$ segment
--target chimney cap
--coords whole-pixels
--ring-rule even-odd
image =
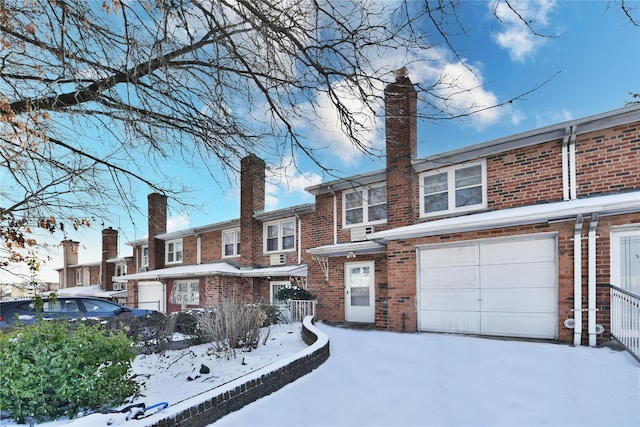
[[[396,80],[397,81],[398,81],[404,78],[408,77],[409,73],[407,68],[405,67],[403,67],[394,71],[393,72],[394,76]]]

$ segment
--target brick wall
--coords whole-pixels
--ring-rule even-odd
[[[562,141],[556,141],[528,147],[489,157],[487,161],[487,205],[489,209],[496,209],[516,207],[563,200],[562,163]]]
[[[639,161],[640,157],[640,123],[633,123],[627,125],[581,135],[576,138],[576,150],[578,197],[595,194],[599,194],[640,189]]]
[[[280,389],[290,383],[314,370],[327,360],[329,356],[329,343],[328,338],[314,327],[308,318],[303,322],[302,337],[310,348],[300,353],[299,358],[284,366],[274,369],[267,367],[247,376],[246,382],[236,381],[237,385],[176,414],[165,416],[161,413],[153,417],[156,421],[149,421],[148,427],[204,427],[215,422],[226,415],[238,410],[251,403]]]
[[[167,197],[157,193],[148,194],[148,236],[149,258],[149,270],[156,270],[164,267],[164,242],[156,238],[155,235],[166,233],[167,219]]]

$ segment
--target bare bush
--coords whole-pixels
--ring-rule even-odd
[[[258,305],[247,305],[239,303],[231,299],[223,299],[222,303],[213,310],[205,310],[198,322],[198,328],[204,341],[212,343],[215,351],[224,354],[227,358],[236,357],[236,349],[253,350],[259,345],[261,334],[261,329],[265,323],[267,315]]]

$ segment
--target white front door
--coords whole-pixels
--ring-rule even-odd
[[[345,320],[349,322],[371,323],[375,323],[375,263],[372,261],[354,262],[345,263]]]

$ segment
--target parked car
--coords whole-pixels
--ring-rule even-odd
[[[43,309],[41,313],[36,310],[35,302],[31,299],[25,300],[0,301],[0,328],[14,325],[18,323],[27,324],[35,322],[40,316],[45,320],[52,320],[68,318],[86,319],[107,319],[116,317],[127,316],[139,317],[157,314],[158,311],[125,307],[103,299],[87,297],[62,297],[55,299],[43,298]]]

